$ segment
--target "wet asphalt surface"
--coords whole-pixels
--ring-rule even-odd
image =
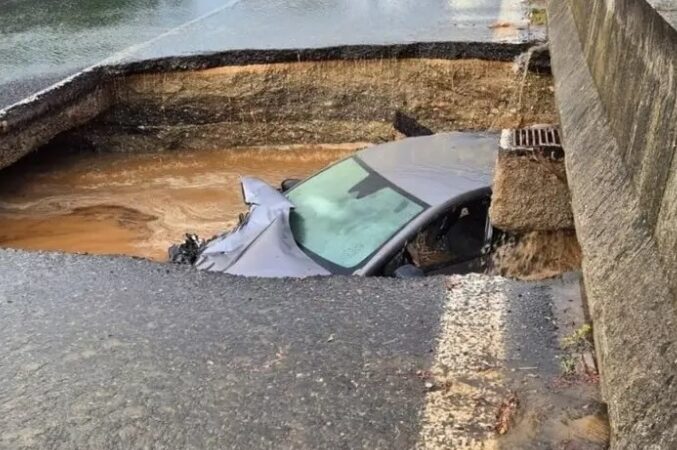
[[[0,448],[411,448],[418,441],[426,393],[420,374],[432,366],[447,294],[444,278],[409,280],[339,277],[299,280],[247,279],[194,271],[190,268],[119,257],[101,257],[0,250],[0,341],[4,342],[0,359]],[[550,322],[550,291],[545,283],[505,282],[504,296],[510,297],[504,325],[506,346],[514,348],[507,360],[508,367],[536,365],[547,375],[557,370],[553,357],[554,328]],[[484,281],[475,278],[471,294],[462,301],[482,305]],[[489,325],[478,317],[476,334],[484,335]]]
[[[15,448],[26,445],[72,448],[244,448],[297,447],[310,448],[411,447],[417,436],[417,416],[425,392],[415,372],[429,365],[444,296],[439,279],[408,283],[382,279],[340,278],[304,281],[243,279],[194,271],[184,267],[156,264],[124,258],[86,257],[2,251],[0,278],[0,380],[0,448]]]
[[[58,2],[31,0],[0,0],[0,110],[82,69],[103,62],[124,62],[169,56],[197,54],[234,49],[305,48],[353,44],[385,44],[432,41],[495,42],[522,42],[530,37],[528,30],[507,27],[491,28],[496,23],[523,25],[524,16],[523,5],[519,0],[180,0],[128,0],[114,1],[66,0]]]

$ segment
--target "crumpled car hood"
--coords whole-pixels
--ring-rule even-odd
[[[289,222],[289,216],[293,205],[285,196],[263,181],[252,177],[243,177],[241,181],[245,203],[249,206],[248,218],[233,230],[225,233],[208,243],[198,256],[195,267],[202,270],[227,273],[235,275],[262,277],[304,277],[320,275],[331,275],[328,271],[314,261],[299,248],[294,239]]]

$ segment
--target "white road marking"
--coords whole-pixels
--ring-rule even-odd
[[[498,369],[505,357],[503,324],[506,312],[505,279],[473,274],[448,277],[449,290],[431,373],[422,376],[430,389],[426,396],[418,442],[418,449],[493,449],[497,447],[495,427],[497,411],[508,393],[502,384],[502,377]]]
[[[15,107],[32,102],[51,91],[67,84],[83,74],[92,71],[101,66],[118,62],[124,58],[129,56],[138,51],[151,45],[156,42],[169,36],[174,35],[183,30],[195,24],[234,6],[243,0],[230,0],[222,5],[200,16],[171,29],[149,40],[126,48],[98,62],[31,95],[0,110],[0,119],[5,116],[7,111]]]

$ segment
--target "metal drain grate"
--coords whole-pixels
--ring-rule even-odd
[[[554,127],[537,127],[531,128],[516,129],[512,130],[512,148],[530,148],[553,147],[561,147],[561,142],[558,129]]]
[[[500,145],[501,149],[521,153],[532,153],[536,151],[549,155],[550,157],[558,159],[564,156],[558,127],[541,125],[527,128],[502,130]]]

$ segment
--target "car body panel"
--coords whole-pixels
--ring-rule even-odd
[[[422,228],[444,212],[465,201],[489,194],[498,147],[498,135],[479,133],[444,133],[431,136],[405,139],[368,148],[356,153],[359,159],[398,188],[416,197],[430,206],[389,239],[361,268],[355,271],[354,275],[373,275]],[[248,276],[273,277],[302,277],[328,275],[332,274],[310,257],[296,244],[289,222],[289,215],[293,205],[284,195],[261,180],[244,176],[242,183],[244,201],[251,207],[247,219],[232,231],[224,234],[209,243],[200,253],[195,266],[199,269]]]
[[[440,205],[459,195],[491,185],[498,148],[499,135],[488,133],[469,133],[453,132],[415,138],[410,138],[383,144],[358,151],[358,157],[375,171],[392,183],[431,206]]]
[[[244,201],[251,207],[246,220],[232,231],[224,234],[209,243],[201,252],[195,264],[196,268],[208,271],[223,272],[235,275],[269,277],[304,277],[318,275],[331,275],[328,271],[307,256],[296,244],[289,223],[289,213],[293,205],[285,196],[261,180],[250,177],[243,177],[242,182]]]

